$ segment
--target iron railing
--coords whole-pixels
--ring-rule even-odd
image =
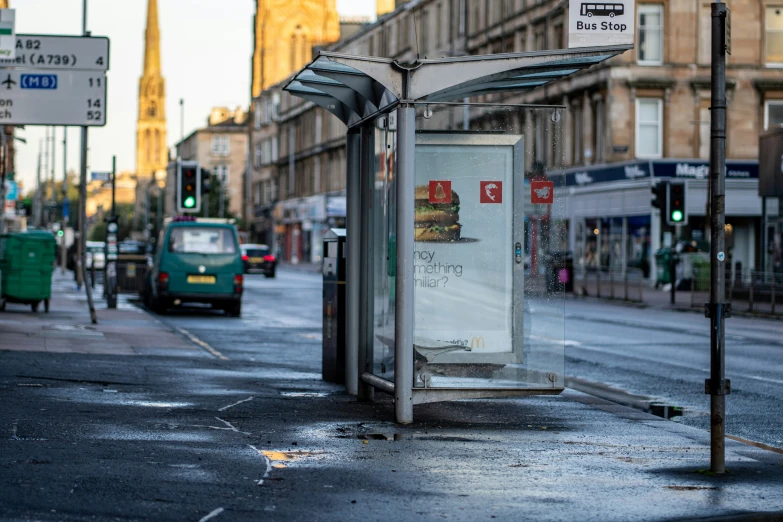
[[[637,268],[607,267],[574,267],[574,292],[578,295],[635,302],[643,302],[643,290],[645,282],[642,270]]]
[[[783,315],[783,273],[762,272],[756,271],[726,273],[726,301],[731,303],[732,311],[769,315]],[[710,278],[709,273],[696,276],[692,279],[690,295],[690,305],[695,308],[702,307],[709,299]]]

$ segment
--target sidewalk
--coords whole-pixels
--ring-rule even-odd
[[[117,309],[108,309],[105,300],[101,297],[102,289],[98,284],[93,290],[93,298],[99,323],[91,324],[84,287],[77,291],[70,271],[63,276],[58,268],[53,275],[52,294],[49,313],[44,313],[42,305],[37,313],[32,312],[29,305],[7,304],[5,313],[0,313],[0,350],[56,352],[91,354],[126,355],[152,354],[164,355],[202,356],[203,352],[182,336],[161,323],[151,315],[129,303],[126,296],[120,296]]]

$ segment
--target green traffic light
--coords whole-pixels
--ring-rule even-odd
[[[673,222],[679,222],[683,220],[683,212],[679,210],[673,210],[671,214],[671,218]]]
[[[191,208],[195,207],[195,202],[196,204],[195,198],[192,196],[188,196],[184,201],[184,207],[187,208]]]
[[[58,230],[57,233],[58,237],[60,237],[64,236],[64,231],[62,230]]]

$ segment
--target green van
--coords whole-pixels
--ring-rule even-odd
[[[236,230],[232,223],[222,220],[213,220],[180,217],[169,222],[162,233],[147,276],[144,297],[146,305],[157,313],[164,313],[168,308],[186,303],[206,303],[223,310],[231,316],[240,316],[244,269]]]

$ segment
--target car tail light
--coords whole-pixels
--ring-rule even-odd
[[[162,272],[158,274],[158,283],[164,285],[168,284],[169,280],[169,277],[168,273]]]
[[[245,255],[242,255],[242,261],[247,262],[249,260],[249,256],[247,254],[243,254]]]
[[[243,277],[243,275],[239,274],[234,276],[234,293],[242,293]]]
[[[275,256],[271,255],[268,255],[264,256],[264,261],[271,262],[275,262],[276,259]]]

